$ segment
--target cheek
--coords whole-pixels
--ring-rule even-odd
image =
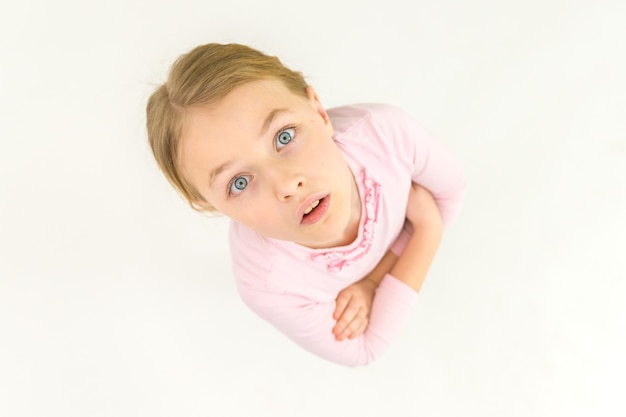
[[[317,151],[320,157],[320,159],[325,165],[334,167],[336,169],[338,165],[344,165],[344,158],[342,153],[337,145],[331,137],[324,137],[319,143]]]
[[[220,193],[221,188],[214,190],[210,189],[204,192],[203,195],[207,202],[211,205],[220,213],[228,217],[232,217],[231,214],[236,207],[229,203],[225,196],[226,196],[226,191]]]

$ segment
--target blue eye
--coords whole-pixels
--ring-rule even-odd
[[[276,137],[276,145],[277,149],[280,149],[291,142],[292,141],[295,134],[295,129],[293,128],[286,128],[288,129],[281,130]]]
[[[248,186],[249,182],[249,176],[236,176],[230,183],[228,188],[229,194],[234,195],[236,195],[242,192]]]

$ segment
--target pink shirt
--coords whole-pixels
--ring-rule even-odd
[[[230,242],[234,273],[241,299],[256,313],[305,349],[327,360],[350,366],[364,365],[379,357],[389,346],[404,326],[417,300],[417,293],[405,284],[388,274],[383,279],[374,297],[368,328],[360,337],[338,341],[333,336],[335,299],[340,291],[369,273],[389,249],[400,255],[409,240],[410,232],[405,224],[405,214],[411,182],[415,182],[425,187],[433,194],[446,228],[460,211],[465,185],[465,179],[459,162],[444,146],[397,108],[379,104],[360,104],[327,110],[334,128],[334,139],[344,155],[355,177],[363,204],[359,234],[351,245],[322,249],[310,249],[294,243],[264,237],[240,224],[231,221]]]

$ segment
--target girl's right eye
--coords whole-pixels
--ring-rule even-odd
[[[228,191],[229,195],[237,195],[241,193],[248,186],[250,179],[250,175],[240,175],[233,178],[228,187]]]

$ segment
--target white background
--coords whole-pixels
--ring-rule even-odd
[[[13,416],[626,416],[626,25],[626,5],[623,1],[497,0],[388,1],[121,1],[1,1],[0,14],[0,416]],[[327,107],[356,102],[388,102],[402,107],[455,151],[466,168],[469,185],[463,213],[446,236],[408,327],[384,357],[368,367],[351,369],[320,360],[292,344],[245,308],[235,290],[228,260],[225,219],[211,219],[191,211],[158,171],[146,143],[144,111],[146,100],[178,55],[206,42],[241,42],[281,57],[286,64],[305,73]]]

